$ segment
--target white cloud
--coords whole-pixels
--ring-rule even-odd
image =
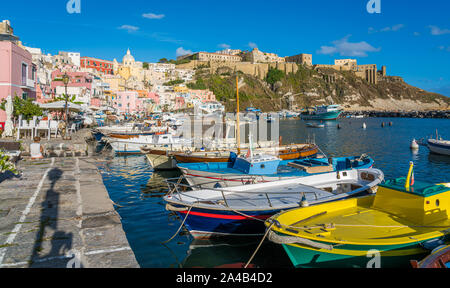
[[[192,54],[194,53],[190,50],[187,50],[182,47],[179,47],[176,51],[176,55],[177,57],[187,55]]]
[[[224,44],[219,44],[218,47],[225,49],[229,49],[231,46],[227,44],[223,43]]]
[[[139,27],[134,26],[130,25],[123,25],[117,28],[121,30],[125,30],[129,33],[135,32],[139,30]]]
[[[419,36],[422,35],[418,32],[414,32],[413,35],[415,36]]]
[[[379,52],[382,48],[376,48],[364,41],[358,42],[353,43],[348,41],[351,35],[348,35],[342,39],[331,42],[335,46],[321,46],[321,49],[316,53],[321,54],[330,55],[338,53],[342,56],[361,57],[367,57],[369,52]]]
[[[253,48],[258,48],[257,44],[253,42],[249,42],[248,45],[250,48],[255,49]]]
[[[158,19],[158,20],[163,18],[166,16],[163,14],[157,14],[151,13],[147,13],[142,15],[144,18],[151,19]]]
[[[431,34],[437,36],[437,35],[441,35],[450,34],[450,29],[442,29],[436,26],[430,25],[431,26],[427,26],[431,29]]]
[[[398,31],[406,26],[403,24],[397,24],[397,25],[386,27],[383,28],[378,31],[372,27],[371,26],[368,30],[369,34],[373,33],[382,32],[394,32]]]
[[[439,46],[438,48],[443,51],[450,52],[450,46],[446,47],[447,46]]]

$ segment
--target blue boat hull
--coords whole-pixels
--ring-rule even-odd
[[[209,238],[217,236],[255,236],[264,234],[265,230],[264,221],[279,212],[281,210],[261,211],[245,211],[244,214],[258,219],[260,220],[253,219],[234,212],[229,211],[192,208],[187,217],[188,210],[177,213],[183,221],[186,218],[185,224],[184,224],[194,238]],[[177,205],[171,205],[177,207]]]

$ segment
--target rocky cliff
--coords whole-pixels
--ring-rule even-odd
[[[444,110],[450,108],[450,98],[436,93],[428,92],[405,83],[402,78],[378,75],[378,84],[371,84],[348,71],[337,71],[325,68],[315,69],[299,66],[299,70],[295,73],[284,74],[277,82],[271,84],[250,75],[238,72],[239,78],[241,109],[251,106],[257,107],[264,111],[273,111],[295,107],[303,108],[323,104],[340,104],[348,111],[359,110],[403,111]],[[212,90],[218,99],[225,103],[228,111],[234,111],[236,107],[236,87],[235,72],[225,67],[212,74],[209,69],[198,69],[196,75],[196,82],[192,87],[200,86]]]

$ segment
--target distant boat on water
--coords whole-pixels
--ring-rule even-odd
[[[450,156],[450,141],[448,140],[444,140],[440,137],[439,136],[438,131],[436,131],[436,139],[430,139],[427,141],[427,145],[429,149],[432,153]]]
[[[323,124],[307,123],[306,126],[309,128],[325,128],[325,125]]]
[[[322,105],[324,106],[319,106],[315,107],[313,111],[301,115],[302,120],[335,120],[341,115],[342,111],[340,105]]]

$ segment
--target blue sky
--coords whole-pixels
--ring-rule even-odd
[[[283,57],[303,53],[312,53],[314,64],[333,64],[335,58],[356,58],[359,64],[387,65],[388,75],[402,76],[409,84],[450,96],[450,16],[450,0],[381,0],[381,14],[369,14],[366,9],[368,0],[324,0],[234,1],[179,1],[171,0],[161,1],[129,0],[125,1],[101,0],[81,0],[81,14],[69,14],[66,10],[67,0],[15,0],[2,3],[0,19],[10,19],[15,32],[27,46],[43,48],[44,52],[54,54],[60,51],[78,51],[83,55],[111,60],[117,58],[120,62],[128,47],[138,61],[152,62],[164,58],[175,58],[178,51],[216,51],[226,47],[234,49],[249,49],[256,46],[263,51],[276,53]]]

